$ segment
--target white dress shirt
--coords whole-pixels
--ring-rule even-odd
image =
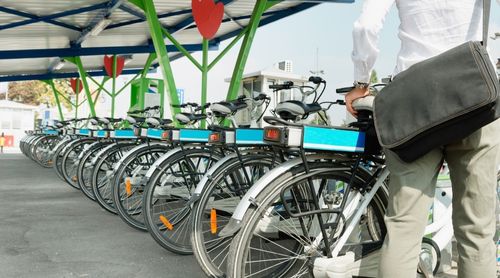
[[[383,26],[384,20],[392,5],[395,1],[399,12],[400,23],[398,35],[401,41],[401,48],[398,54],[394,75],[406,69],[416,63],[439,54],[463,43],[470,40],[478,41],[482,39],[482,0],[365,0],[360,18],[354,23],[353,34],[353,47],[352,58],[354,65],[354,81],[369,83],[371,71],[375,63],[379,50],[377,46],[379,32]]]

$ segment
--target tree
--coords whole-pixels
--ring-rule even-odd
[[[30,105],[38,106],[38,105],[46,103],[52,106],[56,105],[55,98],[51,86],[41,81],[24,81],[22,82],[10,82],[8,88],[9,95],[9,99],[15,101]],[[74,95],[73,91],[67,81],[68,80],[54,80],[54,84],[57,90],[65,96]],[[67,109],[71,110],[71,105],[65,101],[60,97],[60,101]],[[3,95],[3,99],[5,99],[5,95]]]

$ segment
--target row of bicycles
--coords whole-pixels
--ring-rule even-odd
[[[335,105],[342,105],[344,101],[320,102],[327,83],[319,77],[310,77],[310,85],[296,86],[291,82],[269,86],[275,91],[295,89],[302,93],[302,100],[291,100],[280,103],[272,110],[273,116],[263,116],[271,101],[263,94],[204,105],[189,103],[179,105],[184,111],[174,117],[182,128],[175,128],[171,120],[154,117],[160,107],[151,107],[141,111],[130,111],[126,119],[92,118],[60,122],[27,135],[21,142],[21,151],[42,166],[53,169],[60,178],[111,213],[118,214],[124,222],[136,229],[149,232],[159,245],[172,252],[183,255],[194,254],[204,272],[210,277],[376,277],[377,257],[386,232],[383,218],[387,205],[388,194],[386,181],[389,173],[384,164],[384,157],[376,138],[372,115],[373,95],[357,100],[354,105],[358,112],[357,121],[345,127],[327,127],[324,111]],[[425,277],[431,277],[440,267],[440,253],[444,246],[427,236],[423,241],[418,272]],[[255,122],[262,119],[268,124],[264,129],[238,125],[235,114],[250,107]],[[315,113],[326,125],[304,124],[305,119]],[[207,129],[196,128],[201,120],[210,122]],[[445,222],[430,234],[444,231],[449,222]],[[351,88],[341,88],[336,93],[346,93]],[[91,128],[75,128],[83,123]],[[371,88],[375,93],[380,84]]]

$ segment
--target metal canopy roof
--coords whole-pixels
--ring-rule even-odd
[[[133,59],[126,67],[124,74],[138,73],[145,63],[149,53],[154,52],[154,46],[150,40],[148,25],[143,11],[125,0],[0,0],[0,81],[9,81],[77,77],[78,73],[75,65],[67,62],[61,70],[51,70],[60,57],[82,56],[83,64],[90,75],[97,76],[104,75],[103,66],[103,54],[133,54]],[[192,52],[201,50],[202,37],[198,32],[191,14],[191,0],[154,0],[158,15],[162,24],[187,50]],[[248,24],[255,4],[255,0],[221,0],[225,5],[225,13],[222,25],[215,37],[210,43],[211,49],[217,49],[220,41],[236,36]],[[265,12],[259,25],[262,26],[309,8],[323,2],[339,2],[350,3],[355,0],[326,0],[313,2],[301,1],[283,1]],[[106,17],[112,21],[104,30],[95,37],[90,34],[92,29]],[[183,57],[176,52],[176,48],[167,40],[167,47],[172,59]]]

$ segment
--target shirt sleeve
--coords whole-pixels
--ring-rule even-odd
[[[370,79],[370,75],[378,55],[379,51],[377,46],[380,30],[382,29],[385,18],[395,0],[365,0],[363,5],[362,12],[358,20],[354,23],[353,30],[353,46],[352,59],[354,66],[354,80],[360,82],[368,83]]]

